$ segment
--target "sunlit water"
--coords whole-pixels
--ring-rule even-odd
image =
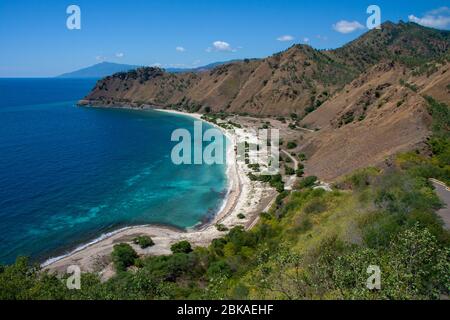
[[[185,128],[192,132],[194,119],[188,117],[171,115],[159,112],[75,107],[75,102],[89,92],[95,83],[93,79],[75,80],[45,79],[0,79],[0,263],[12,263],[18,255],[30,256],[38,261],[67,252],[106,233],[123,227],[153,223],[169,225],[182,228],[191,227],[213,215],[222,204],[227,185],[224,165],[207,165],[177,166],[171,163],[170,154],[175,142],[170,141],[172,131],[179,128]]]

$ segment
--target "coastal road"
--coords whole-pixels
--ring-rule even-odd
[[[430,180],[435,188],[436,193],[444,204],[445,204],[445,207],[441,209],[437,212],[444,222],[447,229],[450,230],[450,189],[442,182],[435,179],[430,179]]]

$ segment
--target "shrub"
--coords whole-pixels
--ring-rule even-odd
[[[304,176],[304,169],[297,169],[296,172],[296,176],[300,178]]]
[[[287,149],[293,149],[297,147],[297,143],[294,141],[289,141],[287,145]]]
[[[139,236],[133,240],[134,243],[138,245],[143,249],[153,246],[154,246],[154,243],[150,236]]]
[[[327,205],[324,201],[319,198],[316,198],[311,201],[305,206],[304,211],[307,214],[318,214],[323,212],[327,210]]]
[[[301,189],[308,188],[314,186],[317,180],[317,177],[315,176],[310,176],[301,180],[298,184],[298,188]]]
[[[216,229],[220,232],[224,232],[228,231],[228,229],[225,225],[221,224],[216,224]]]
[[[136,252],[129,244],[122,243],[120,244],[114,245],[112,255],[112,259],[115,267],[117,271],[126,271],[127,268],[133,265],[134,265],[135,260],[138,256]]]
[[[243,213],[239,213],[237,216],[240,220],[241,218],[241,220],[246,218],[246,217]]]
[[[294,169],[288,166],[285,166],[285,171],[286,175],[294,175],[296,172]]]
[[[187,241],[181,241],[176,243],[171,246],[171,250],[174,254],[179,253],[188,253],[192,252],[192,248],[190,243]]]
[[[209,278],[220,277],[224,277],[228,278],[232,275],[232,271],[230,267],[225,261],[221,260],[218,261],[213,263],[208,267],[207,274]]]

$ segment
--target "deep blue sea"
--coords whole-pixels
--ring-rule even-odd
[[[190,165],[175,166],[170,159],[171,148],[177,143],[170,141],[172,131],[183,127],[193,132],[193,119],[154,111],[140,111],[76,107],[76,101],[84,97],[95,84],[95,79],[0,79],[0,263],[12,263],[20,254],[41,262],[48,258],[63,254],[106,233],[125,227],[152,223],[184,228],[193,226],[215,213],[221,207],[227,187],[225,167],[221,165]]]

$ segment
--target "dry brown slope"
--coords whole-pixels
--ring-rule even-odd
[[[302,150],[308,154],[309,158],[306,170],[307,174],[316,175],[326,180],[333,180],[356,169],[370,166],[383,164],[386,159],[397,153],[423,147],[423,143],[430,134],[429,128],[431,120],[423,94],[432,94],[437,85],[440,100],[449,101],[450,94],[441,88],[450,82],[449,64],[441,65],[436,72],[426,77],[420,76],[413,76],[411,71],[397,64],[384,63],[374,67],[345,87],[343,91],[304,119],[301,124],[314,128],[321,128],[317,133],[304,142]]]
[[[268,115],[288,115],[293,112],[303,113],[305,109],[312,104],[323,103],[328,97],[328,93],[336,91],[355,76],[348,67],[338,63],[327,55],[308,46],[296,45],[289,49],[265,59],[246,60],[223,65],[206,72],[196,73],[169,74],[160,69],[154,68],[143,68],[127,73],[120,73],[106,78],[99,81],[94,89],[85,99],[85,103],[101,105],[142,104],[156,105],[162,107],[174,107],[197,111],[208,108],[216,112],[220,111]]]

